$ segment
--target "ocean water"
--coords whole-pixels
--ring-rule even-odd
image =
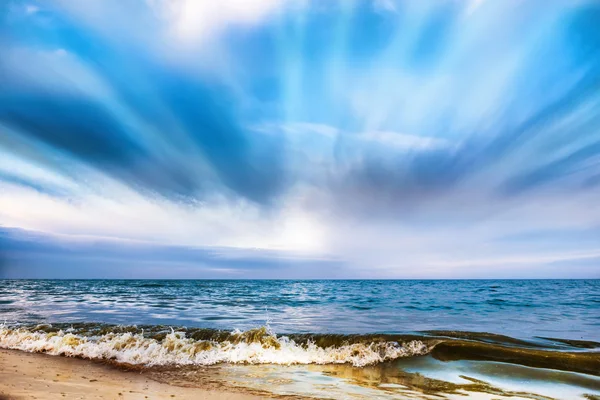
[[[0,347],[98,359],[148,367],[158,380],[201,384],[207,372],[231,384],[283,394],[295,394],[326,398],[458,398],[466,394],[479,398],[593,398],[600,395],[600,280],[498,280],[362,281],[164,280],[5,280],[0,283]]]

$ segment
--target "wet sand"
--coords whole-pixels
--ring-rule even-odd
[[[248,400],[265,398],[251,393],[228,392],[211,388],[206,389],[175,386],[155,381],[138,372],[118,370],[109,366],[85,360],[21,352],[21,351],[0,349],[0,400],[11,399],[130,399],[203,399],[226,400]]]
[[[502,398],[535,400],[544,399],[588,399],[599,400],[597,378],[589,376],[550,370],[535,370],[529,367],[492,363],[482,364],[466,361],[452,366],[429,357],[423,357],[406,365],[408,360],[357,369],[348,364],[319,366],[237,365],[174,368],[116,365],[105,362],[13,350],[0,349],[0,400],[20,399],[186,399],[246,400],[270,398],[300,399],[315,398],[369,398],[454,399],[494,400]],[[494,377],[500,383],[508,377],[512,387],[505,390],[467,375],[486,378]],[[449,375],[449,381],[426,377],[428,371],[435,376]],[[424,373],[406,372],[402,365]],[[461,378],[462,383],[452,383],[457,376]],[[539,389],[546,394],[534,394]],[[453,375],[447,373],[455,367]]]

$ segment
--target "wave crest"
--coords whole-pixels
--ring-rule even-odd
[[[95,336],[86,336],[63,330],[47,332],[42,329],[12,328],[0,324],[0,347],[25,351],[94,359],[111,360],[123,363],[152,366],[161,365],[211,365],[220,363],[271,364],[350,364],[359,367],[411,356],[426,354],[431,350],[426,344],[418,340],[413,340],[402,343],[394,342],[347,343],[338,346],[320,347],[312,341],[299,343],[286,336],[276,336],[267,326],[246,331],[233,331],[222,340],[196,340],[188,336],[185,332],[172,330],[161,339],[146,337],[140,332],[111,332]]]

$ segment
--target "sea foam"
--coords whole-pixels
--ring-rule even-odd
[[[196,340],[186,336],[185,332],[172,330],[160,340],[148,337],[138,332],[110,333],[94,336],[86,336],[65,331],[51,332],[26,328],[15,328],[0,324],[0,347],[9,349],[102,360],[112,360],[122,363],[151,366],[160,365],[211,365],[220,363],[269,364],[350,364],[359,367],[411,356],[427,354],[431,349],[421,341],[414,340],[403,343],[392,342],[350,343],[327,347],[319,347],[314,342],[298,343],[288,337],[275,335],[266,327],[245,331],[233,331],[226,340]]]

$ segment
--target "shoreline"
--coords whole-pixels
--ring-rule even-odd
[[[354,367],[344,364],[303,368],[299,366],[284,367],[273,375],[273,370],[280,367],[275,365],[256,371],[246,370],[244,364],[233,369],[219,366],[211,366],[191,369],[164,367],[149,367],[76,357],[71,357],[12,349],[0,348],[0,400],[41,399],[125,399],[129,400],[146,399],[183,399],[252,400],[269,398],[295,400],[322,398],[349,398],[344,395],[377,395],[388,396],[394,394],[416,399],[431,399],[442,394],[448,399],[468,399],[489,400],[503,398],[528,399],[548,398],[548,390],[537,394],[533,387],[497,386],[475,369],[456,368],[454,372],[461,382],[422,375],[418,371],[435,370],[439,361],[427,356],[415,372],[399,372],[398,367],[391,364],[384,368],[368,367],[355,371]],[[560,371],[542,369],[532,376],[530,367],[507,364],[502,367],[500,363],[496,368],[509,368],[504,374],[509,374],[517,381],[525,378],[533,379],[530,383],[541,388],[544,382],[555,382],[558,398],[574,398],[600,400],[598,378],[569,376]],[[302,376],[319,371],[321,375],[310,383],[318,390],[305,392],[306,387],[273,390],[264,383],[306,386],[308,381],[302,382]],[[334,393],[316,387],[327,383],[321,380],[324,376],[326,380],[335,377],[336,382],[328,382]],[[568,389],[565,384],[578,386]],[[497,377],[502,380],[502,373]]]
[[[71,399],[122,399],[126,400],[149,399],[203,399],[226,400],[255,400],[273,396],[233,386],[230,391],[223,387],[186,387],[173,385],[155,380],[148,375],[138,371],[122,369],[106,364],[83,359],[49,355],[40,353],[30,353],[18,350],[0,349],[0,400],[41,399],[39,400],[64,398]]]

